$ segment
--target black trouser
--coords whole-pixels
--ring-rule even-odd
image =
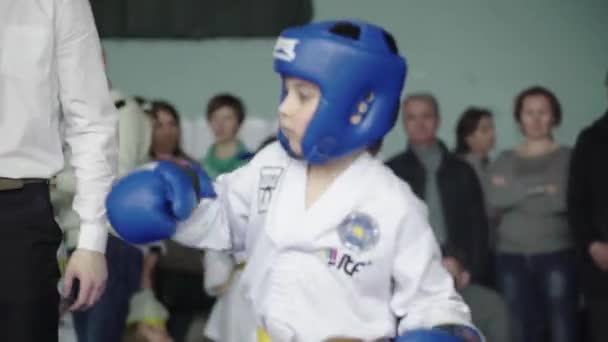
[[[49,187],[47,183],[26,184],[22,189],[0,191],[0,259],[2,276],[0,280],[0,341],[23,342],[56,342],[58,338],[58,315],[59,295],[57,284],[60,277],[56,254],[62,238],[61,230],[55,222],[49,196]]]
[[[587,297],[587,301],[588,341],[591,342],[604,342],[608,341],[608,298],[605,297],[601,298]]]

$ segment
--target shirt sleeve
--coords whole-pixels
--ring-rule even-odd
[[[108,225],[105,213],[104,200],[116,175],[118,150],[117,145],[117,114],[109,95],[108,84],[103,67],[100,44],[89,2],[85,0],[58,0],[57,12],[55,25],[56,43],[55,49],[60,97],[65,123],[65,138],[72,151],[71,164],[75,170],[76,192],[73,207],[80,217],[81,227],[78,248],[102,252],[105,251]]]

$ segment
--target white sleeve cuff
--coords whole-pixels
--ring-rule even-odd
[[[105,253],[107,240],[108,236],[108,230],[103,226],[92,224],[82,224],[80,228],[80,233],[78,245],[77,249],[82,249],[104,253]]]

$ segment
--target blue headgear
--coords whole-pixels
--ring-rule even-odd
[[[289,145],[283,132],[279,132],[279,139],[282,145],[292,156],[304,159],[313,164],[321,164],[367,146],[381,139],[392,129],[397,117],[401,92],[404,84],[407,68],[405,59],[399,55],[394,44],[388,33],[380,27],[367,23],[356,21],[327,21],[284,30],[278,40],[274,49],[274,69],[283,77],[294,77],[309,81],[318,85],[321,91],[321,98],[317,109],[301,141],[302,156],[295,156]],[[345,34],[340,30],[346,26],[351,30]],[[283,98],[285,95],[285,83],[283,79]]]

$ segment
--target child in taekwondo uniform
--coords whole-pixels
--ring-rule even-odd
[[[189,180],[185,172],[165,162],[152,165],[119,181],[108,198],[108,215],[114,226],[119,226],[124,237],[134,242],[150,241],[166,234],[184,244],[201,248],[226,249],[246,255],[247,264],[242,277],[243,294],[250,304],[259,332],[258,340],[278,342],[343,341],[385,341],[397,337],[397,341],[483,341],[483,337],[472,324],[469,309],[454,289],[451,276],[442,268],[440,250],[428,223],[426,208],[405,183],[365,150],[380,140],[394,127],[406,72],[406,62],[399,54],[393,37],[380,27],[357,21],[330,21],[286,29],[279,38],[274,49],[274,67],[282,79],[282,96],[278,111],[280,124],[279,142],[269,145],[244,166],[218,179],[213,185],[215,193],[203,198],[197,188],[209,181],[201,173],[192,192],[184,195],[180,191]],[[201,202],[191,210],[182,209],[194,192]],[[142,196],[142,191],[151,201],[136,201],[129,196]],[[173,189],[168,194],[157,183]]]

